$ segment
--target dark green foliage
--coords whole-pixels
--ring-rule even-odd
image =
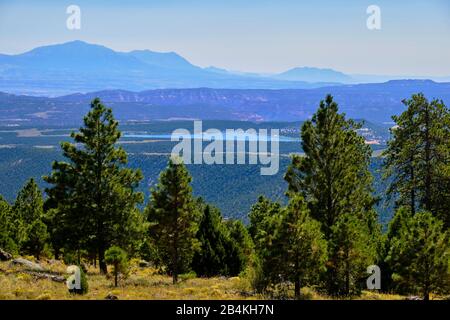
[[[248,232],[243,223],[239,220],[226,220],[225,225],[228,230],[229,242],[228,242],[231,249],[227,251],[227,262],[228,268],[230,275],[237,275],[243,271],[249,265],[254,254],[254,245],[252,240]]]
[[[288,280],[294,284],[294,292],[296,298],[300,298],[300,292],[301,286],[317,284],[320,275],[325,269],[325,264],[327,257],[327,243],[321,231],[320,223],[309,216],[309,211],[304,200],[301,196],[294,196],[290,201],[288,205],[282,212],[281,222],[273,244],[275,250],[281,250],[273,253],[279,256],[279,266],[277,272],[281,275],[281,279]]]
[[[0,248],[5,250],[11,253],[16,253],[18,249],[17,245],[14,238],[14,229],[13,212],[11,207],[7,201],[0,196]]]
[[[259,195],[263,195],[274,201],[278,201],[283,204],[287,204],[287,199],[284,194],[288,184],[282,179],[291,160],[285,156],[280,156],[280,171],[274,176],[260,176],[260,169],[263,164],[253,165],[249,164],[236,166],[224,165],[186,165],[193,178],[192,184],[194,196],[201,196],[208,202],[219,208],[224,217],[242,220],[245,224],[249,223],[247,214]],[[42,132],[40,137],[16,137],[15,128],[2,128],[11,132],[0,132],[0,139],[3,144],[18,144],[22,147],[12,148],[0,148],[0,174],[3,178],[0,187],[0,192],[9,202],[13,202],[17,192],[26,180],[30,177],[35,177],[36,181],[41,188],[49,187],[40,177],[49,173],[49,159],[64,161],[63,155],[59,152],[61,140],[71,141],[70,134],[73,127],[65,128],[55,128],[47,125],[35,127]],[[148,196],[149,188],[158,178],[159,172],[163,170],[167,163],[167,156],[162,154],[169,153],[176,142],[170,142],[170,133],[177,128],[186,128],[192,131],[193,121],[161,121],[146,123],[120,123],[120,130],[129,134],[161,134],[169,138],[160,140],[156,143],[126,143],[132,141],[143,142],[149,138],[145,136],[131,138],[123,135],[120,140],[122,146],[128,154],[128,167],[141,169],[147,183],[141,183],[138,190],[143,192]],[[223,131],[228,128],[278,128],[287,129],[281,134],[297,138],[301,123],[270,123],[264,122],[256,124],[251,122],[203,121],[203,128],[217,128]],[[280,154],[285,155],[299,152],[299,141],[280,141]],[[381,202],[377,209],[382,223],[386,225],[394,213],[391,207],[384,208]],[[377,177],[374,182],[374,187],[378,194],[384,196],[386,185],[389,181],[384,181]],[[375,175],[381,163],[376,158],[372,158],[371,172]],[[54,148],[34,148],[36,144],[50,146]],[[385,133],[376,131],[374,138]],[[365,122],[364,127],[373,128],[369,123]],[[384,146],[372,145],[373,150]],[[223,190],[227,190],[227,196],[223,196]],[[388,128],[381,128],[386,131],[389,137]]]
[[[69,249],[78,251],[84,249],[97,255],[99,259],[99,266],[101,271],[107,273],[107,268],[104,259],[105,250],[112,244],[117,244],[127,249],[134,246],[134,243],[142,232],[135,205],[143,201],[143,194],[135,191],[142,178],[141,171],[123,167],[127,162],[127,153],[120,147],[115,146],[121,135],[118,129],[118,122],[114,119],[111,109],[106,108],[97,98],[91,104],[91,109],[84,119],[84,125],[79,132],[70,134],[76,143],[62,142],[63,155],[70,162],[53,162],[53,173],[43,179],[54,186],[46,190],[49,197],[47,207],[56,210],[49,218],[55,219],[49,223],[52,227],[52,240],[54,244],[64,243]]]
[[[167,167],[165,171],[161,172],[158,185],[151,192],[151,198],[146,210],[146,215],[150,224],[150,235],[158,249],[159,255],[164,263],[167,267],[170,274],[172,274],[174,285],[178,280],[178,275],[185,272],[189,267],[195,252],[199,248],[199,243],[196,237],[199,222],[201,215],[192,196],[192,189],[190,185],[191,178],[185,166],[177,161],[170,159]]]
[[[269,228],[268,227],[271,223],[271,218],[279,215],[281,209],[281,205],[279,203],[270,201],[270,200],[263,196],[259,196],[257,203],[253,205],[249,214],[250,225],[249,226],[249,232],[255,244],[257,250],[263,249],[265,245],[265,240],[267,240],[265,236]],[[267,230],[263,233],[262,230]]]
[[[227,257],[227,251],[232,246],[227,243],[229,241],[225,227],[223,224],[221,215],[219,210],[206,204],[203,209],[203,212],[196,238],[197,238],[200,243],[200,248],[194,255],[192,262],[192,269],[200,276],[205,276],[209,277],[217,275],[228,275],[229,272],[226,259]]]
[[[388,144],[388,149],[384,152],[385,158],[385,177],[392,177],[392,181],[387,194],[395,196],[397,207],[404,206],[409,206],[412,213],[422,209],[432,212],[435,216],[443,220],[447,229],[450,225],[450,112],[441,100],[428,101],[423,94],[414,94],[410,99],[402,101],[408,109],[399,116],[393,116],[396,126],[391,130],[392,138]]]
[[[366,280],[367,276],[366,271],[367,267],[375,263],[377,243],[370,235],[368,228],[362,221],[353,215],[349,214],[342,214],[338,219],[332,228],[331,238],[329,242],[331,256],[327,265],[331,278],[329,283],[331,286],[331,290],[334,294],[349,295],[359,294],[361,290],[366,284]]]
[[[80,274],[81,290],[79,293],[83,294],[87,294],[89,290],[89,287],[88,280],[87,276],[85,272],[81,266],[79,266],[80,270]]]
[[[345,239],[347,234],[351,230],[342,224],[359,222],[362,227],[358,232],[363,233],[368,231],[367,239],[377,241],[379,229],[375,212],[372,207],[375,203],[375,199],[372,194],[372,177],[368,169],[370,162],[371,151],[369,146],[365,145],[363,138],[354,131],[362,126],[351,120],[346,120],[344,115],[338,113],[338,107],[332,97],[328,95],[310,121],[306,121],[303,125],[301,135],[303,148],[305,156],[294,155],[285,177],[289,185],[288,193],[291,197],[296,194],[302,195],[308,205],[312,217],[321,223],[321,228],[328,243],[328,257],[326,281],[329,294],[349,294],[355,289],[356,281],[348,281],[348,272],[344,273],[340,271],[340,250],[348,244]],[[366,248],[361,246],[351,246],[359,252],[354,252],[355,256],[364,257],[371,256],[365,252]],[[348,285],[343,292],[340,284],[344,282]],[[373,259],[367,259],[365,263],[367,267]],[[364,275],[353,275],[354,279]],[[343,214],[349,219],[343,218]]]
[[[255,247],[256,256],[253,262],[254,273],[253,286],[259,292],[265,292],[271,284],[279,282],[278,269],[280,265],[279,256],[280,248],[274,247],[274,240],[278,232],[281,221],[281,214],[282,208],[280,204],[272,202],[266,198],[261,196],[256,204],[252,206],[249,216],[250,224],[249,229],[249,233],[252,237]]]
[[[15,228],[16,232],[16,238],[19,244],[21,253],[31,254],[39,259],[41,254],[44,250],[45,245],[48,239],[48,235],[47,228],[43,221],[44,215],[42,194],[34,180],[35,179],[30,179],[19,193],[13,207]]]
[[[346,120],[344,115],[338,113],[338,107],[329,94],[325,101],[321,101],[319,109],[313,117],[311,121],[307,121],[303,124],[301,136],[302,140],[302,147],[305,153],[304,157],[294,156],[285,177],[289,184],[288,193],[294,192],[302,194],[310,207],[312,217],[321,222],[323,231],[328,239],[332,228],[341,213],[349,212],[367,221],[372,220],[371,212],[374,201],[372,194],[372,177],[368,169],[371,153],[370,147],[364,143],[364,139],[354,131],[362,126],[351,120]]]
[[[126,252],[122,249],[116,246],[111,246],[105,253],[105,259],[106,263],[111,265],[113,266],[114,280],[114,284],[116,288],[118,285],[118,277],[119,273],[126,274],[127,272],[128,264],[128,260]]]
[[[252,253],[252,242],[242,222],[233,220],[223,221],[220,211],[217,208],[204,204],[201,199],[198,203],[203,212],[199,227],[197,234],[197,238],[200,243],[200,248],[194,255],[192,263],[193,270],[200,276],[213,276],[217,275],[232,276],[236,276],[246,267],[249,257]]]
[[[398,291],[405,293],[421,294],[425,300],[428,300],[431,292],[435,292],[448,293],[450,283],[449,266],[449,254],[450,250],[449,233],[444,230],[442,221],[428,212],[419,212],[414,215],[404,209],[400,209],[397,213],[398,216],[393,220],[392,229],[396,228],[395,236],[390,239],[390,246],[386,260],[391,269],[394,270],[392,277]]]
[[[305,202],[301,196],[293,196],[287,207],[284,208],[261,197],[257,203],[252,208],[250,215],[251,224],[250,228],[254,233],[255,244],[257,256],[254,266],[256,274],[254,285],[258,291],[265,291],[270,287],[289,282],[294,284],[295,297],[300,299],[300,289],[302,285],[311,285],[317,283],[318,277],[325,268],[325,264],[327,252],[327,245],[320,228],[320,223],[310,217],[308,209]]]

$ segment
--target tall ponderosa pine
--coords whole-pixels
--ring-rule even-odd
[[[178,275],[189,268],[193,256],[199,245],[196,235],[201,214],[192,195],[192,190],[190,183],[192,179],[184,164],[179,163],[178,159],[174,160],[170,158],[167,168],[160,174],[158,186],[151,190],[151,199],[146,209],[146,213],[150,226],[150,235],[154,240],[162,260],[166,265],[170,274],[172,274],[174,285],[178,280]]]
[[[400,208],[395,215],[399,216],[394,220],[395,224],[391,224],[391,228],[396,228],[395,235],[390,241],[390,247],[386,260],[390,268],[394,271],[392,275],[392,279],[396,285],[396,289],[400,292],[405,293],[421,294],[425,300],[429,299],[430,293],[434,292],[447,294],[450,288],[449,257],[450,247],[449,236],[449,232],[444,229],[442,221],[428,212],[419,212],[413,215],[407,210]]]
[[[34,179],[30,179],[20,191],[13,206],[14,218],[14,222],[16,225],[17,234],[16,235],[20,246],[21,252],[34,255],[38,260],[44,248],[48,237],[47,227],[43,221],[44,215],[42,194]]]
[[[441,100],[428,101],[423,94],[414,94],[410,99],[402,101],[408,108],[399,116],[393,116],[396,125],[391,131],[392,137],[385,152],[385,177],[392,177],[392,182],[388,191],[388,195],[395,195],[397,207],[408,205],[413,214],[419,209],[427,210],[443,220],[447,229],[450,225],[450,150],[449,146],[450,136],[450,112]]]
[[[90,252],[94,252],[98,255],[100,271],[107,273],[107,266],[104,259],[105,250],[114,244],[127,248],[133,240],[128,236],[136,234],[133,230],[136,225],[136,204],[143,202],[143,194],[135,191],[143,177],[140,171],[123,167],[127,164],[127,155],[123,148],[115,146],[121,135],[111,109],[106,108],[97,97],[91,104],[91,109],[84,119],[84,125],[77,133],[73,132],[71,136],[76,143],[65,142],[61,144],[64,156],[70,162],[54,162],[52,175],[43,178],[54,186],[46,190],[49,197],[47,206],[56,210],[54,227],[59,225],[63,229],[56,232],[58,237],[64,235],[67,246],[72,250],[84,249]]]
[[[351,215],[360,220],[374,236],[379,230],[376,219],[376,214],[372,207],[375,202],[372,192],[372,177],[368,169],[370,163],[371,151],[370,147],[365,145],[363,137],[359,136],[355,130],[362,126],[351,120],[346,120],[344,115],[338,113],[338,107],[329,94],[325,100],[321,102],[318,110],[313,116],[311,121],[307,121],[303,124],[301,136],[304,156],[297,155],[293,156],[292,163],[289,167],[285,177],[289,185],[288,194],[301,194],[307,203],[312,217],[320,222],[327,242],[333,241],[340,238],[333,237],[334,227],[343,214]],[[335,289],[340,282],[337,266],[337,261],[333,261],[337,256],[333,248],[340,248],[339,244],[329,243],[329,258],[327,276],[328,290],[330,294],[340,293]]]

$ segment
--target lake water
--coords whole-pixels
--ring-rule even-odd
[[[198,134],[180,135],[184,137],[188,136],[191,139],[199,139],[210,140],[217,139],[215,140],[236,141],[271,141],[271,135],[266,136],[262,134],[260,138],[259,135],[239,135],[230,137],[224,134],[223,133],[221,137],[215,138],[214,135],[203,133],[203,135]],[[172,136],[171,134],[134,134],[130,133],[130,134],[125,133],[123,136],[125,138],[130,138],[153,139],[165,139],[170,140]],[[299,142],[300,140],[299,138],[295,138],[286,136],[277,136],[280,142]]]

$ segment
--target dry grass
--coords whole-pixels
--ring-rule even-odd
[[[268,297],[250,292],[247,281],[238,277],[228,278],[223,277],[209,278],[194,278],[181,281],[173,286],[171,277],[158,274],[154,268],[139,268],[136,264],[132,264],[129,275],[126,279],[121,279],[119,286],[115,289],[111,276],[101,275],[96,268],[90,267],[88,273],[89,292],[84,295],[75,295],[69,293],[65,283],[57,282],[47,279],[41,279],[23,269],[21,266],[15,266],[8,262],[0,262],[0,300],[11,299],[15,300],[34,299],[56,300],[103,299],[109,294],[116,295],[118,299],[149,300],[164,300],[168,299],[181,300],[202,300],[206,299],[223,300],[233,299],[237,300],[246,299],[267,299]],[[369,300],[392,300],[405,299],[405,296],[378,293],[376,292],[364,291],[361,296],[354,298]],[[67,276],[66,272],[67,266],[58,260],[40,263],[51,274]],[[302,295],[304,299],[315,300],[331,299],[319,294],[311,288],[302,288]]]
[[[225,300],[230,299],[258,299],[262,296],[250,294],[242,291],[242,282],[240,278],[197,278],[180,281],[177,285],[173,285],[171,277],[158,274],[151,268],[132,267],[129,276],[125,279],[121,279],[118,287],[114,288],[112,279],[100,274],[94,267],[88,270],[89,293],[82,295],[74,295],[69,293],[65,284],[47,279],[39,279],[19,266],[14,266],[9,262],[0,262],[0,300],[9,299],[49,299],[54,300],[77,299],[103,299],[110,293],[121,299],[148,300],[183,299],[192,299],[196,300],[209,299]],[[66,266],[59,261],[51,263],[40,263],[44,268],[53,274],[66,275]]]

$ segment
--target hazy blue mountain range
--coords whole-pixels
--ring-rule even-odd
[[[355,119],[364,119],[378,123],[391,121],[391,116],[400,113],[404,110],[402,99],[410,97],[413,93],[422,92],[430,99],[439,98],[450,105],[450,83],[437,83],[430,80],[394,80],[385,83],[346,85],[306,89],[285,89],[281,90],[251,89],[219,89],[207,88],[185,89],[163,89],[135,92],[124,90],[110,90],[94,92],[84,94],[80,93],[53,98],[22,96],[4,93],[0,94],[0,123],[78,124],[89,108],[89,102],[95,97],[100,97],[107,105],[112,107],[117,118],[124,121],[135,120],[217,119],[226,120],[269,121],[301,121],[311,117],[326,94],[331,93],[340,106],[340,110]]]
[[[207,68],[196,66],[174,52],[155,52],[148,50],[138,50],[127,52],[117,52],[104,46],[77,41],[39,47],[25,53],[14,55],[0,54],[0,91],[18,94],[53,96],[63,95],[78,92],[87,92],[119,89],[133,91],[140,91],[152,89],[179,88],[197,88],[201,87],[235,89],[308,89],[341,84],[383,82],[393,79],[399,79],[403,77],[395,76],[350,75],[335,70],[306,67],[295,68],[278,74],[261,74],[226,70],[212,66]],[[434,79],[441,81],[450,81],[449,77]]]
[[[101,45],[90,44],[80,41],[73,41],[68,43],[39,47],[25,53],[16,55],[0,55],[0,91],[39,95],[58,95],[76,92],[85,92],[109,89],[123,89],[135,91],[160,88],[191,88],[200,87],[223,88],[264,88],[269,89],[292,88],[311,88],[330,84],[331,83],[315,84],[303,81],[290,81],[268,77],[217,71],[192,65],[184,58],[173,52],[165,53],[154,52],[147,50],[132,51],[127,53],[114,51]]]

